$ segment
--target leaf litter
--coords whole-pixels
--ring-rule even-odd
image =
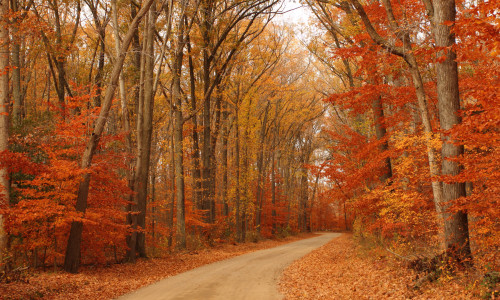
[[[463,277],[458,276],[454,279],[441,279],[432,283],[427,283],[418,289],[414,289],[414,283],[417,275],[414,271],[407,268],[401,263],[390,257],[378,254],[373,251],[363,249],[353,238],[352,234],[344,234],[325,245],[315,250],[293,263],[285,269],[280,279],[280,291],[285,295],[285,299],[410,299],[476,299],[472,290],[466,288]]]

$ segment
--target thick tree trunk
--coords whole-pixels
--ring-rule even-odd
[[[374,117],[375,134],[378,140],[382,140],[382,139],[386,138],[386,128],[384,122],[384,114],[382,102],[381,97],[378,97],[373,101],[372,106]],[[384,169],[382,174],[380,177],[380,181],[385,184],[387,180],[392,177],[392,170],[391,161],[389,157],[384,160]],[[385,140],[380,147],[380,151],[383,152],[388,150],[388,140]]]
[[[202,81],[203,81],[203,103],[202,120],[203,126],[201,156],[202,169],[201,178],[202,199],[199,199],[201,204],[200,208],[207,211],[205,218],[205,222],[212,223],[210,211],[210,197],[209,193],[210,175],[210,167],[211,123],[211,96],[209,91],[211,85],[210,66],[211,68],[210,55],[208,49],[210,42],[209,32],[212,24],[210,25],[212,5],[208,2],[203,2],[202,13],[203,18],[202,22],[203,52]]]
[[[144,231],[146,226],[145,220],[147,204],[148,178],[150,163],[152,132],[152,125],[154,101],[154,92],[153,88],[154,72],[154,35],[156,19],[156,12],[150,9],[149,13],[145,38],[144,43],[145,48],[143,85],[142,114],[142,122],[137,122],[141,125],[138,128],[138,136],[141,136],[138,140],[139,150],[135,174],[136,175],[134,189],[135,194],[134,201],[136,205],[137,219],[137,229],[141,230],[136,233],[137,238],[135,247],[138,255],[141,257],[146,257],[145,235]],[[134,247],[131,243],[130,247]]]
[[[4,17],[9,10],[9,2],[6,0],[0,0],[0,152],[4,151],[8,149],[9,125],[9,100],[8,96],[9,92],[9,78],[8,74],[9,58],[9,31],[8,20],[4,19]],[[5,205],[9,203],[10,199],[10,193],[9,175],[6,168],[0,168],[0,204]],[[0,261],[3,261],[7,248],[7,235],[5,231],[3,215],[0,215]]]
[[[455,45],[455,36],[451,31],[452,27],[442,23],[449,22],[454,23],[456,15],[455,0],[434,0],[434,14],[433,31],[436,43],[436,47],[447,50],[442,50],[437,53],[438,58],[444,56],[446,60],[436,63],[438,104],[441,129],[445,131],[449,130],[455,125],[461,123],[461,119],[459,115],[460,105],[459,93],[458,70],[456,59],[456,54],[453,48]],[[467,212],[461,211],[454,213],[447,211],[450,205],[458,198],[466,196],[465,183],[445,183],[443,185],[443,205],[445,225],[444,228],[446,252],[459,258],[471,258],[471,252],[469,240],[468,223]],[[449,135],[444,135],[442,149],[442,175],[458,175],[461,170],[461,166],[456,162],[449,160],[464,154],[464,147],[455,143]]]
[[[87,144],[87,146],[82,156],[81,168],[85,169],[91,166],[92,159],[105,126],[111,105],[113,96],[116,88],[126,55],[127,51],[132,39],[134,33],[138,26],[140,21],[147,12],[154,1],[155,0],[147,0],[131,23],[128,31],[123,41],[122,47],[112,70],[111,75],[99,116],[95,124],[93,132]],[[82,222],[74,221],[72,223],[65,256],[64,269],[68,272],[77,273],[80,265],[80,248],[83,226]],[[90,174],[85,174],[79,186],[77,200],[75,210],[83,214],[86,210],[90,180]]]
[[[133,34],[132,39],[133,65],[133,72],[134,76],[131,78],[132,84],[135,88],[133,93],[134,109],[137,115],[136,129],[136,147],[139,148],[141,137],[140,132],[137,128],[141,128],[142,116],[142,97],[143,89],[141,88],[143,75],[143,55],[140,54],[144,52],[141,46],[138,29],[136,29]],[[132,213],[135,209],[134,204],[134,197],[136,176],[136,172],[139,149],[136,149],[136,157],[131,163],[131,176],[129,180],[129,187],[132,192],[129,197],[129,203],[127,206],[127,215],[126,224],[130,226],[134,229],[137,227],[137,219],[136,215]],[[128,260],[135,259],[136,255],[136,247],[132,247],[129,245],[136,245],[137,237],[137,233],[134,231],[126,237],[126,242],[129,247],[126,256]],[[134,3],[131,3],[130,8],[130,16],[133,20],[137,15],[137,10]],[[131,138],[131,131],[129,135]]]

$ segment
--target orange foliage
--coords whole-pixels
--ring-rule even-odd
[[[97,114],[96,109],[86,109],[89,100],[92,95],[84,94],[70,99],[67,108],[74,110],[78,108],[79,112],[64,119],[59,116],[51,130],[41,127],[35,130],[39,134],[31,134],[25,137],[18,137],[13,140],[20,152],[2,153],[2,161],[13,172],[14,188],[12,192],[12,205],[1,209],[6,218],[6,230],[11,236],[11,251],[16,260],[25,259],[27,264],[42,265],[62,263],[71,222],[78,219],[84,223],[82,251],[82,263],[103,262],[117,259],[117,254],[125,248],[125,238],[128,228],[125,224],[125,213],[122,208],[126,205],[126,197],[129,192],[126,182],[121,173],[128,159],[121,151],[121,136],[104,136],[93,166],[88,170],[79,169],[79,159],[84,147],[90,124]],[[74,205],[81,176],[84,172],[90,172],[92,177],[87,211],[83,216],[75,211]],[[53,108],[56,114],[58,108]]]

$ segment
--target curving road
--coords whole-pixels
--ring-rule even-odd
[[[281,273],[286,266],[313,250],[325,244],[341,234],[337,233],[325,233],[317,237],[302,240],[273,248],[257,251],[207,265],[167,278],[156,283],[120,297],[119,300],[145,300],[152,299],[156,300],[165,299],[173,300],[220,299],[234,300],[239,299],[257,299],[261,300],[268,299],[281,299],[282,295],[278,292],[277,281]]]

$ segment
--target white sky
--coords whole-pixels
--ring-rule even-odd
[[[281,22],[285,22],[291,24],[295,26],[299,26],[307,24],[308,20],[311,15],[310,11],[296,0],[284,0],[283,11],[287,13],[277,15],[275,18],[276,21]]]

